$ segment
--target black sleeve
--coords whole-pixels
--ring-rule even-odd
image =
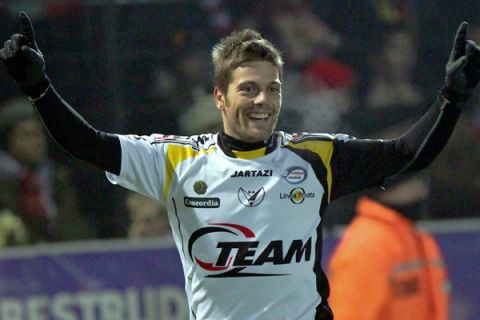
[[[394,166],[387,172],[387,176],[407,172],[414,172],[425,168],[429,166],[447,143],[461,114],[461,109],[458,105],[451,103],[439,96],[430,109],[403,135],[396,139],[386,141],[385,147],[387,156],[387,161],[393,162],[397,154],[404,154],[404,158],[400,165]]]
[[[121,166],[121,148],[119,138],[113,134],[103,132],[94,128],[84,119],[65,101],[60,96],[51,86],[46,92],[44,96],[33,103],[40,117],[48,131],[53,138],[66,152],[75,157],[109,172],[119,175]]]
[[[451,103],[439,96],[428,111],[404,134],[398,138],[386,140],[347,139],[334,142],[334,149],[331,162],[332,172],[332,199],[339,197],[346,194],[368,188],[381,185],[385,178],[402,173],[418,171],[429,166],[446,144],[461,113],[461,109],[455,104]]]

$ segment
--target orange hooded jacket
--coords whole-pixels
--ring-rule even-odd
[[[434,238],[426,232],[420,230],[411,222],[396,212],[366,197],[360,199],[357,205],[357,215],[346,231],[329,262],[329,276],[331,288],[330,304],[336,320],[448,320],[449,304],[449,282],[442,255]]]

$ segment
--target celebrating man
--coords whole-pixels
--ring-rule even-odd
[[[421,169],[429,165],[447,142],[464,103],[472,93],[480,78],[480,47],[466,39],[467,23],[460,24],[451,55],[446,66],[446,82],[428,112],[402,136],[388,140],[363,140],[344,135],[312,134],[291,134],[274,130],[281,107],[283,71],[283,61],[277,49],[257,32],[249,29],[235,32],[220,41],[212,50],[215,78],[214,101],[223,118],[224,130],[219,133],[208,133],[186,137],[156,134],[148,136],[122,135],[106,133],[92,127],[56,92],[46,74],[44,59],[36,43],[32,26],[27,16],[20,13],[21,33],[12,35],[0,52],[7,71],[29,98],[56,142],[72,155],[105,170],[111,182],[158,200],[167,207],[170,223],[183,266],[185,285],[192,319],[334,319],[328,303],[329,286],[320,264],[322,245],[322,214],[329,203],[344,194],[379,185],[389,176]]]

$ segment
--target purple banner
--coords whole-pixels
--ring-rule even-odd
[[[7,249],[0,251],[0,320],[188,320],[189,312],[184,290],[184,282],[182,268],[176,248],[170,243],[165,245],[159,239],[139,242],[123,241],[97,241]],[[480,231],[443,232],[433,232],[443,250],[452,285],[452,320],[480,320],[480,278],[478,265],[480,250]],[[324,242],[324,264],[338,241],[336,237],[328,236]]]
[[[168,319],[183,320],[188,319],[189,313],[184,290],[184,282],[181,264],[177,251],[174,247],[145,242],[136,244],[126,241],[104,241],[94,242],[76,243],[72,245],[50,246],[43,246],[12,250],[8,250],[0,255],[0,320],[151,320]]]

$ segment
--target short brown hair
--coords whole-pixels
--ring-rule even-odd
[[[214,79],[215,85],[222,91],[226,93],[231,77],[232,71],[244,62],[261,61],[269,61],[278,68],[280,78],[282,77],[283,69],[283,61],[280,53],[271,42],[263,38],[257,31],[250,29],[243,30],[234,32],[220,41],[212,50],[212,57],[214,68]]]

